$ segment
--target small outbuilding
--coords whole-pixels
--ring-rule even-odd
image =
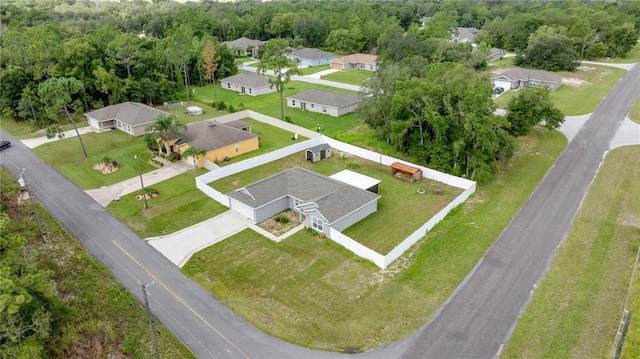
[[[199,107],[195,106],[189,106],[191,107],[187,107],[187,113],[192,116],[196,116],[204,114],[203,113],[203,109]]]
[[[331,157],[331,148],[328,144],[324,143],[310,148],[306,150],[305,157],[307,161],[317,162],[326,158]]]
[[[378,186],[382,181],[375,178],[371,177],[349,170],[344,170],[328,177],[339,181],[370,192],[378,193]]]
[[[407,180],[413,182],[420,180],[422,177],[422,173],[421,169],[403,164],[398,162],[391,163],[391,172],[393,176]]]

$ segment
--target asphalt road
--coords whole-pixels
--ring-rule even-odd
[[[507,342],[519,317],[526,307],[536,284],[540,279],[554,255],[557,247],[567,232],[617,129],[640,93],[640,65],[636,65],[614,88],[603,101],[571,142],[528,200],[489,251],[432,320],[413,337],[412,346],[402,355],[407,358],[492,358],[498,355],[502,344]]]
[[[614,134],[639,92],[639,66],[635,66],[614,89],[571,143],[525,205],[493,246],[432,321],[413,336],[383,348],[356,356],[370,358],[492,358],[508,338],[520,314],[528,303],[533,285],[539,280],[568,228]],[[182,275],[177,268],[59,172],[44,163],[26,147],[3,130],[0,137],[12,141],[13,147],[0,153],[0,163],[17,177],[21,168],[26,168],[27,180],[37,199],[69,232],[77,237],[86,249],[107,266],[124,287],[140,300],[142,295],[141,284],[157,283],[148,287],[150,306],[153,314],[200,358],[324,358],[341,356],[337,354],[305,349],[276,339],[261,332],[216,301],[211,295]]]

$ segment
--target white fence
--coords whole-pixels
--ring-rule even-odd
[[[267,116],[247,110],[216,118],[221,123],[249,118],[266,123],[309,137],[309,139],[272,152],[231,164],[200,176],[196,178],[196,186],[207,195],[225,206],[229,207],[229,199],[223,194],[210,187],[208,183],[279,159],[323,143],[328,143],[334,149],[389,166],[394,162],[398,162],[421,169],[423,177],[444,183],[464,190],[462,193],[387,254],[383,255],[355,241],[337,230],[330,228],[329,238],[361,257],[370,260],[381,268],[385,268],[423,237],[453,209],[467,199],[476,190],[476,182],[440,172],[355,146],[321,135],[313,131]]]

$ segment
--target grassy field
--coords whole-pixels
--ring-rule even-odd
[[[626,74],[625,70],[610,67],[594,65],[583,65],[574,72],[561,72],[556,74],[564,77],[562,86],[558,89],[550,93],[550,98],[563,113],[567,116],[572,116],[586,114],[594,111],[597,106],[608,93],[615,84]],[[505,108],[510,98],[517,95],[517,91],[508,91],[498,98],[495,101],[498,108]]]
[[[213,106],[203,102],[191,101],[190,103],[184,102],[184,106],[178,105],[172,105],[171,111],[163,106],[159,108],[176,116],[176,122],[182,124],[188,124],[228,114],[228,111],[216,111]],[[193,116],[188,114],[186,108],[191,106],[196,106],[203,109],[203,115]],[[211,92],[211,96],[208,102],[213,103],[213,92]],[[197,92],[198,88],[194,88],[192,93],[194,96]]]
[[[277,244],[247,230],[195,254],[183,269],[184,273],[199,283],[232,309],[266,332],[296,344],[314,348],[345,352],[364,351],[399,339],[416,331],[426,323],[473,267],[523,204],[566,145],[566,140],[560,133],[537,129],[529,136],[520,138],[515,161],[508,167],[502,168],[493,183],[479,189],[474,196],[450,215],[407,253],[383,271],[327,239],[315,235],[313,231],[301,231]]]
[[[31,217],[31,207],[27,201],[16,205],[18,187],[15,178],[1,168],[0,173],[0,187],[2,194],[2,210],[7,212],[12,219],[9,225],[28,239],[28,256],[33,256],[34,262],[39,269],[48,269],[54,272],[52,279],[56,281],[59,296],[68,307],[65,311],[63,323],[53,323],[53,334],[48,340],[48,358],[154,358],[152,343],[144,309],[127,290],[122,290],[122,286],[101,263],[85,252],[82,246],[63,229],[44,209],[37,205],[38,214],[48,238],[47,243],[42,243],[39,238],[37,225]],[[161,358],[195,358],[184,345],[160,324],[156,322],[158,344]]]
[[[308,75],[315,74],[315,73],[330,69],[330,65],[328,64],[324,65],[316,66],[312,67],[308,67],[301,69],[302,75]]]
[[[637,182],[640,171],[640,146],[628,146],[611,151],[607,156],[582,205],[565,240],[559,249],[544,278],[519,322],[501,357],[505,358],[599,358],[608,357],[621,313],[633,264],[640,241],[640,189]],[[634,314],[631,324],[635,331],[635,348],[624,358],[637,358],[640,351],[637,343],[640,336],[640,326]],[[635,310],[640,310],[637,301]],[[636,285],[636,298],[639,293]]]
[[[637,98],[635,102],[631,109],[629,114],[629,118],[633,121],[639,124],[640,124],[640,98]]]
[[[246,62],[253,61],[253,59],[249,56],[241,56],[243,57],[238,57],[234,59],[234,63],[237,64],[241,64]]]
[[[362,70],[350,70],[346,71],[340,71],[336,72],[326,75],[322,76],[322,79],[325,80],[362,86],[364,81],[372,75],[372,71]]]
[[[378,201],[378,211],[364,219],[348,229],[344,233],[360,243],[382,254],[386,254],[460,194],[462,190],[437,182],[425,179],[413,183],[391,176],[389,167],[353,156],[342,158],[337,154],[322,161],[314,163],[304,160],[304,153],[298,153],[279,160],[213,182],[211,186],[220,192],[224,193],[244,186],[295,166],[303,167],[327,176],[334,174],[347,168],[382,181],[378,187],[381,197]],[[412,208],[412,216],[407,216],[400,208]],[[442,195],[433,195],[431,190],[437,187],[442,190]],[[427,194],[421,195],[416,192],[421,188],[425,189]]]
[[[287,107],[285,97],[314,88],[326,90],[339,93],[348,93],[351,91],[296,81],[292,81],[285,86],[284,93],[285,100],[284,107],[285,116],[289,116],[294,124],[310,129],[316,129],[319,123],[323,129],[323,133],[329,136],[339,131],[347,131],[356,126],[359,122],[352,113],[337,118],[330,116]],[[240,95],[236,92],[217,88],[217,94],[218,100],[232,105],[236,108],[246,108],[276,118],[280,118],[280,101],[278,92],[259,96]],[[196,89],[194,97],[197,101],[208,100],[213,98],[213,90],[211,86]]]
[[[34,153],[48,163],[56,168],[82,189],[93,189],[111,185],[138,175],[138,171],[134,154],[139,154],[142,173],[156,169],[147,162],[152,155],[146,150],[146,145],[141,137],[135,137],[118,130],[113,130],[101,133],[90,133],[82,136],[89,158],[84,157],[77,136],[67,138],[57,141],[44,144],[33,149]],[[117,162],[119,169],[111,174],[103,174],[91,167],[100,162],[106,156]]]

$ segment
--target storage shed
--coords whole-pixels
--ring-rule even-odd
[[[378,193],[378,185],[382,182],[375,178],[371,177],[349,170],[343,170],[333,175],[329,176],[331,178],[339,181],[370,192]]]
[[[309,160],[313,162],[317,162],[326,158],[331,157],[331,148],[328,144],[324,143],[310,148],[306,150],[306,155],[305,153],[306,160]]]
[[[406,165],[398,162],[394,162],[391,166],[391,172],[393,176],[405,179],[409,181],[414,182],[422,178],[422,171],[418,168]]]

